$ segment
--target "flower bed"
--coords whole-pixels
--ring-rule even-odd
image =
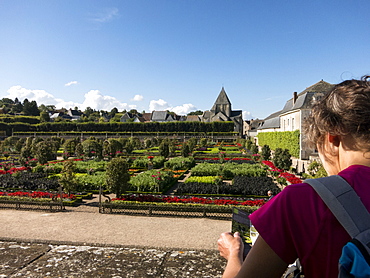
[[[270,161],[262,161],[263,164],[269,167],[272,175],[281,177],[285,179],[291,184],[295,184],[302,183],[302,180],[297,177],[293,174],[286,172],[283,170],[279,169]]]
[[[8,192],[0,191],[0,207],[20,209],[46,209],[51,211],[64,209],[64,206],[73,206],[80,202],[82,198],[76,198],[76,196],[72,194],[67,194],[63,193],[62,196],[63,203],[61,205],[60,198],[60,194],[55,194],[47,192],[36,191],[32,192],[25,192],[21,191],[13,192]]]
[[[51,198],[53,197],[51,193],[43,192],[22,192],[0,192],[0,208],[16,209],[29,210],[40,210],[59,211],[63,211],[65,206],[73,206],[78,200],[71,195],[63,194],[64,199],[62,204],[59,200]]]
[[[100,212],[105,213],[120,213],[151,216],[165,216],[188,217],[203,217],[230,220],[232,215],[232,207],[240,207],[249,213],[253,212],[266,202],[263,200],[240,200],[217,198],[186,197],[182,198],[175,196],[164,196],[142,195],[127,195],[119,199],[115,198],[110,202],[105,202],[101,204]]]
[[[164,196],[142,195],[127,195],[120,198],[113,198],[111,202],[123,203],[121,202],[129,201],[138,203],[142,202],[149,203],[171,203],[194,204],[206,204],[219,205],[240,206],[261,206],[266,202],[262,199],[254,200],[240,200],[220,198],[212,198],[190,197],[185,197],[181,198],[177,196]]]

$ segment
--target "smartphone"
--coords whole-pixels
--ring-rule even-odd
[[[251,238],[250,231],[251,224],[249,218],[249,213],[239,208],[235,207],[233,208],[232,219],[232,224],[231,231],[232,233],[239,232],[241,236],[242,240],[244,244],[244,250],[243,257],[245,258],[251,248],[251,244],[252,242]]]

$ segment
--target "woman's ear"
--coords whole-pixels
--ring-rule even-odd
[[[327,139],[329,143],[333,144],[334,147],[339,147],[340,143],[340,139],[339,136],[335,135],[332,135],[328,133],[327,135]]]

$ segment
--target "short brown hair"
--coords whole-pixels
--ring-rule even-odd
[[[310,115],[305,124],[305,131],[307,143],[312,147],[317,147],[322,148],[324,142],[325,134],[338,135],[352,135],[358,145],[366,151],[370,151],[370,76],[365,76],[360,80],[348,80],[336,85],[322,100],[313,105]]]

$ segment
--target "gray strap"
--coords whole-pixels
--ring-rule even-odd
[[[334,215],[352,238],[356,237],[360,233],[370,228],[370,215],[366,208],[361,201],[359,197],[349,184],[341,177],[337,175],[315,179],[309,179],[304,181],[312,186],[322,199]]]

